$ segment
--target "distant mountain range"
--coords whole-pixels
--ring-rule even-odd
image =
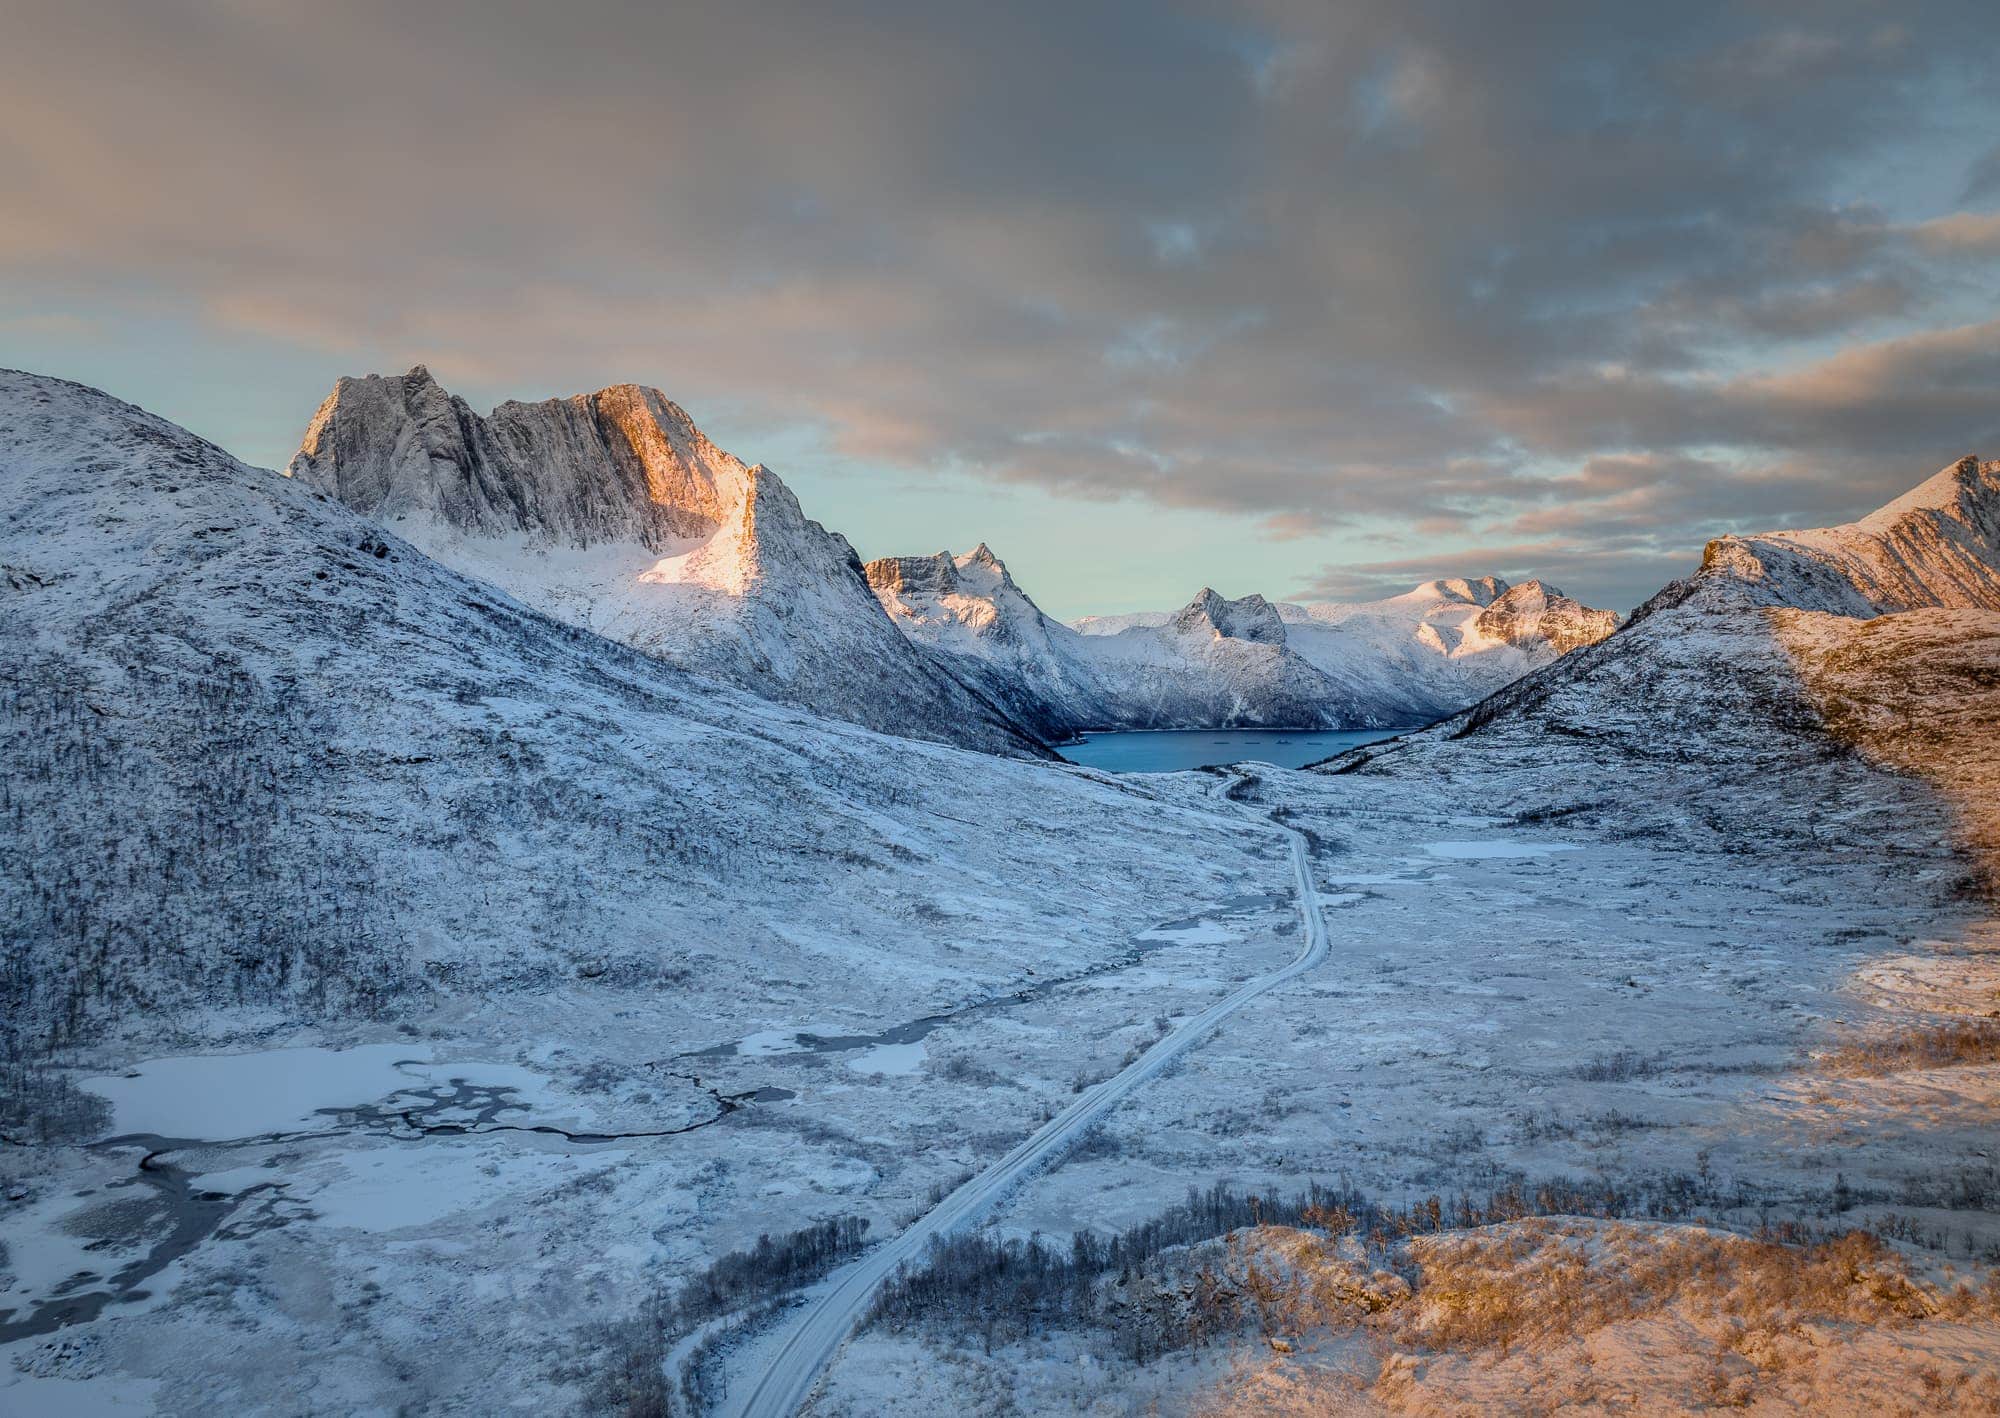
[[[758,1001],[831,975],[887,1013],[1089,967],[1127,949],[1133,920],[1196,910],[1217,848],[1204,820],[1055,766],[874,733],[701,676],[525,605],[499,586],[449,568],[335,498],[340,474],[323,465],[312,482],[249,466],[165,419],[65,380],[0,369],[0,941],[0,1059],[128,1029],[148,1047],[229,1027],[283,1029],[288,1019],[363,1019],[428,998],[560,997],[576,989],[641,991],[655,1006],[698,987],[704,1000]],[[387,524],[438,535],[429,497],[482,532],[463,541],[487,553],[519,519],[544,518],[666,551],[700,535],[632,516],[629,501],[565,499],[504,461],[557,426],[591,469],[615,471],[587,401],[465,427],[448,399],[378,381],[393,459],[347,462],[347,495],[387,510]],[[880,625],[882,661],[860,668],[887,681],[922,664],[853,574],[857,606]],[[338,405],[316,427],[320,456],[345,435]],[[1017,742],[1000,713],[986,709],[993,743]],[[679,429],[647,400],[642,426]],[[440,419],[405,421],[406,394]],[[561,564],[573,546],[528,553]]]
[[[1616,614],[1583,606],[1536,581],[1511,587],[1497,579],[1430,581],[1401,596],[1368,603],[1272,603],[1259,594],[1231,600],[1206,587],[1180,611],[1086,618],[1064,626],[1045,616],[984,544],[967,555],[882,559],[868,564],[867,577],[892,619],[913,639],[948,657],[1037,731],[1059,737],[1089,728],[1281,727],[1348,728],[1416,725],[1456,711],[1568,650],[1601,639],[1618,625]]]

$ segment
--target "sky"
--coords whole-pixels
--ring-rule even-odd
[[[773,468],[866,557],[990,545],[1055,616],[1177,607],[1202,587],[1287,598],[1370,597],[1441,575],[1541,576],[1591,603],[1625,610],[1692,565],[1712,534],[1850,520],[1966,453],[2000,454],[2000,6],[1980,3],[1424,3],[1037,3],[534,3],[0,0],[0,363],[87,381],[174,419],[259,465],[282,466],[337,376],[426,366],[477,408],[634,382],[662,387],[723,447]]]

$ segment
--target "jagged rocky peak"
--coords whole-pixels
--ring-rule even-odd
[[[1983,534],[1990,540],[2000,539],[2000,460],[1981,461],[1976,455],[1966,455],[1898,498],[1853,525],[1860,531],[1882,533],[1914,514],[1935,513]]]
[[[343,377],[315,415],[288,472],[381,522],[427,517],[462,532],[487,535],[519,533],[577,547],[615,540],[659,548],[681,539],[704,536],[757,501],[758,483],[776,480],[712,445],[682,409],[655,389],[624,383],[589,394],[530,403],[509,401],[482,418],[462,399],[446,392],[421,364],[400,376]]]
[[[2000,463],[1969,456],[1960,459],[1895,500],[1856,522],[1829,528],[1722,537],[1708,543],[1696,581],[1759,604],[1789,606],[1863,618],[1922,608],[2000,609]]]
[[[1002,709],[908,642],[883,611],[848,540],[807,517],[792,490],[762,465],[748,466],[705,439],[684,411],[655,389],[626,384],[571,398],[504,403],[482,418],[418,367],[403,376],[342,379],[315,417],[290,470],[460,572],[501,587],[533,608],[676,665],[815,712],[888,732],[1003,752],[1045,756],[1049,750]]]
[[[1481,606],[1491,605],[1509,590],[1509,584],[1505,580],[1491,576],[1477,578],[1440,578],[1419,584],[1409,595],[1427,599],[1435,599]]]
[[[1487,605],[1475,622],[1476,631],[1485,637],[1520,646],[1545,641],[1557,655],[1601,640],[1618,628],[1619,618],[1615,612],[1590,608],[1537,579],[1509,587]]]
[[[981,594],[991,595],[1002,589],[1017,590],[1005,564],[993,552],[983,540],[969,553],[957,559],[956,566],[961,582]]]
[[[965,596],[992,600],[1005,591],[1025,599],[1001,560],[982,542],[971,552],[957,556],[946,550],[929,557],[893,557],[867,563],[865,574],[869,584],[879,595],[902,597]]]
[[[944,596],[955,593],[960,587],[952,553],[946,549],[931,556],[895,557],[881,558],[865,563],[864,573],[870,587],[879,592]]]
[[[1236,600],[1224,598],[1211,588],[1205,588],[1173,619],[1172,628],[1181,634],[1198,634],[1282,646],[1286,640],[1285,628],[1277,610],[1263,595],[1254,593]]]

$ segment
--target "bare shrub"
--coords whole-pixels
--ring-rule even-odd
[[[1853,1076],[1879,1076],[1913,1070],[1986,1064],[2000,1061],[2000,1020],[1968,1019],[1845,1044],[1827,1055],[1823,1061],[1830,1071]]]

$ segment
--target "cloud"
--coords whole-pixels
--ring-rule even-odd
[[[934,6],[903,0],[694,6],[501,0],[270,8],[247,0],[133,0],[125,5],[43,8],[0,51],[0,298],[85,311],[128,301],[179,307],[221,338],[252,335],[318,353],[332,374],[424,362],[474,398],[533,397],[639,378],[743,428],[809,433],[828,458],[1240,516],[1294,549],[1326,536],[1421,558],[1461,543],[1547,557],[1608,595],[1722,518],[1780,512],[1836,521],[1994,432],[1994,373],[1966,301],[1989,300],[2000,247],[1980,214],[1898,208],[1878,174],[1938,167],[1930,186],[1990,196],[1994,153],[1971,166],[1943,138],[1993,121],[1995,100],[1965,78],[2000,30],[1986,5],[1919,2],[1888,27],[1869,7],[1609,6],[1550,0],[1484,8],[1368,0]]]
[[[1918,224],[1910,229],[1913,237],[1920,245],[1942,252],[1990,254],[2000,253],[2000,212],[1957,212]]]

